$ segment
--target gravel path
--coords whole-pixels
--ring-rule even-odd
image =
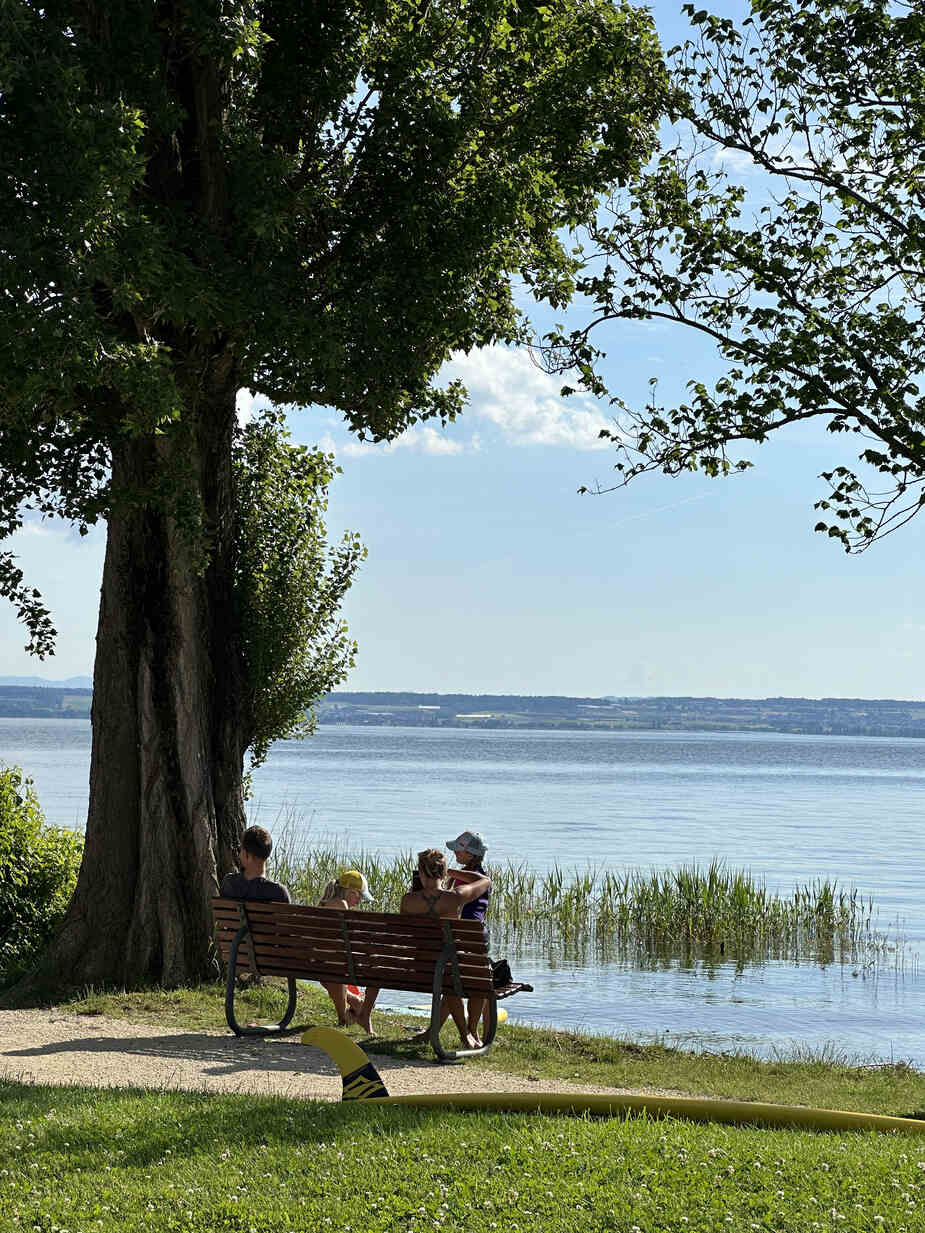
[[[54,1010],[0,1011],[0,1077],[29,1083],[158,1088],[272,1094],[320,1100],[341,1100],[341,1083],[337,1069],[322,1050],[302,1045],[298,1036],[282,1038],[237,1038],[227,1033],[199,1033]],[[410,1060],[377,1054],[361,1040],[379,1070],[390,1093],[473,1091],[561,1091],[624,1092],[631,1090],[589,1086],[503,1074],[473,1063],[440,1066],[423,1059]],[[668,1095],[654,1089],[632,1089],[642,1094]]]

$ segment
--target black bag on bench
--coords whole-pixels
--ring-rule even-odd
[[[509,963],[506,959],[502,959],[495,961],[491,961],[492,971],[492,983],[495,988],[501,988],[506,987],[514,983]]]

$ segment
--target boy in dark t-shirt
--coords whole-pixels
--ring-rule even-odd
[[[287,887],[264,877],[265,864],[272,851],[272,839],[267,830],[259,826],[251,826],[244,831],[238,854],[241,871],[227,874],[222,880],[220,893],[223,897],[267,901],[291,902]]]

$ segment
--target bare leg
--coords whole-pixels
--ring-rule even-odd
[[[460,997],[446,995],[443,1003],[448,1004],[450,1013],[458,1030],[463,1047],[468,1049],[480,1047],[477,1038],[469,1031],[463,1002]]]
[[[482,1039],[482,1035],[480,1031],[480,1023],[486,1008],[487,1000],[483,998],[469,998],[467,1008],[467,1025],[469,1033],[481,1044]]]
[[[353,1021],[369,1034],[373,1034],[370,1016],[379,992],[379,988],[367,987],[362,1001],[352,1014]]]
[[[328,993],[334,1005],[340,1026],[348,1026],[347,999],[346,985],[342,984],[327,983],[321,982],[323,987]]]

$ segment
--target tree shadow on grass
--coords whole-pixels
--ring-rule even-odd
[[[441,1111],[377,1106],[375,1102],[292,1101],[281,1095],[262,1096],[198,1091],[159,1091],[118,1088],[91,1090],[79,1087],[35,1087],[0,1078],[0,1122],[30,1117],[34,1139],[29,1148],[29,1162],[42,1168],[42,1157],[66,1157],[69,1170],[157,1168],[173,1171],[200,1154],[213,1158],[227,1151],[230,1157],[275,1145],[285,1148],[356,1141],[358,1137],[404,1138],[409,1128],[440,1120]]]

